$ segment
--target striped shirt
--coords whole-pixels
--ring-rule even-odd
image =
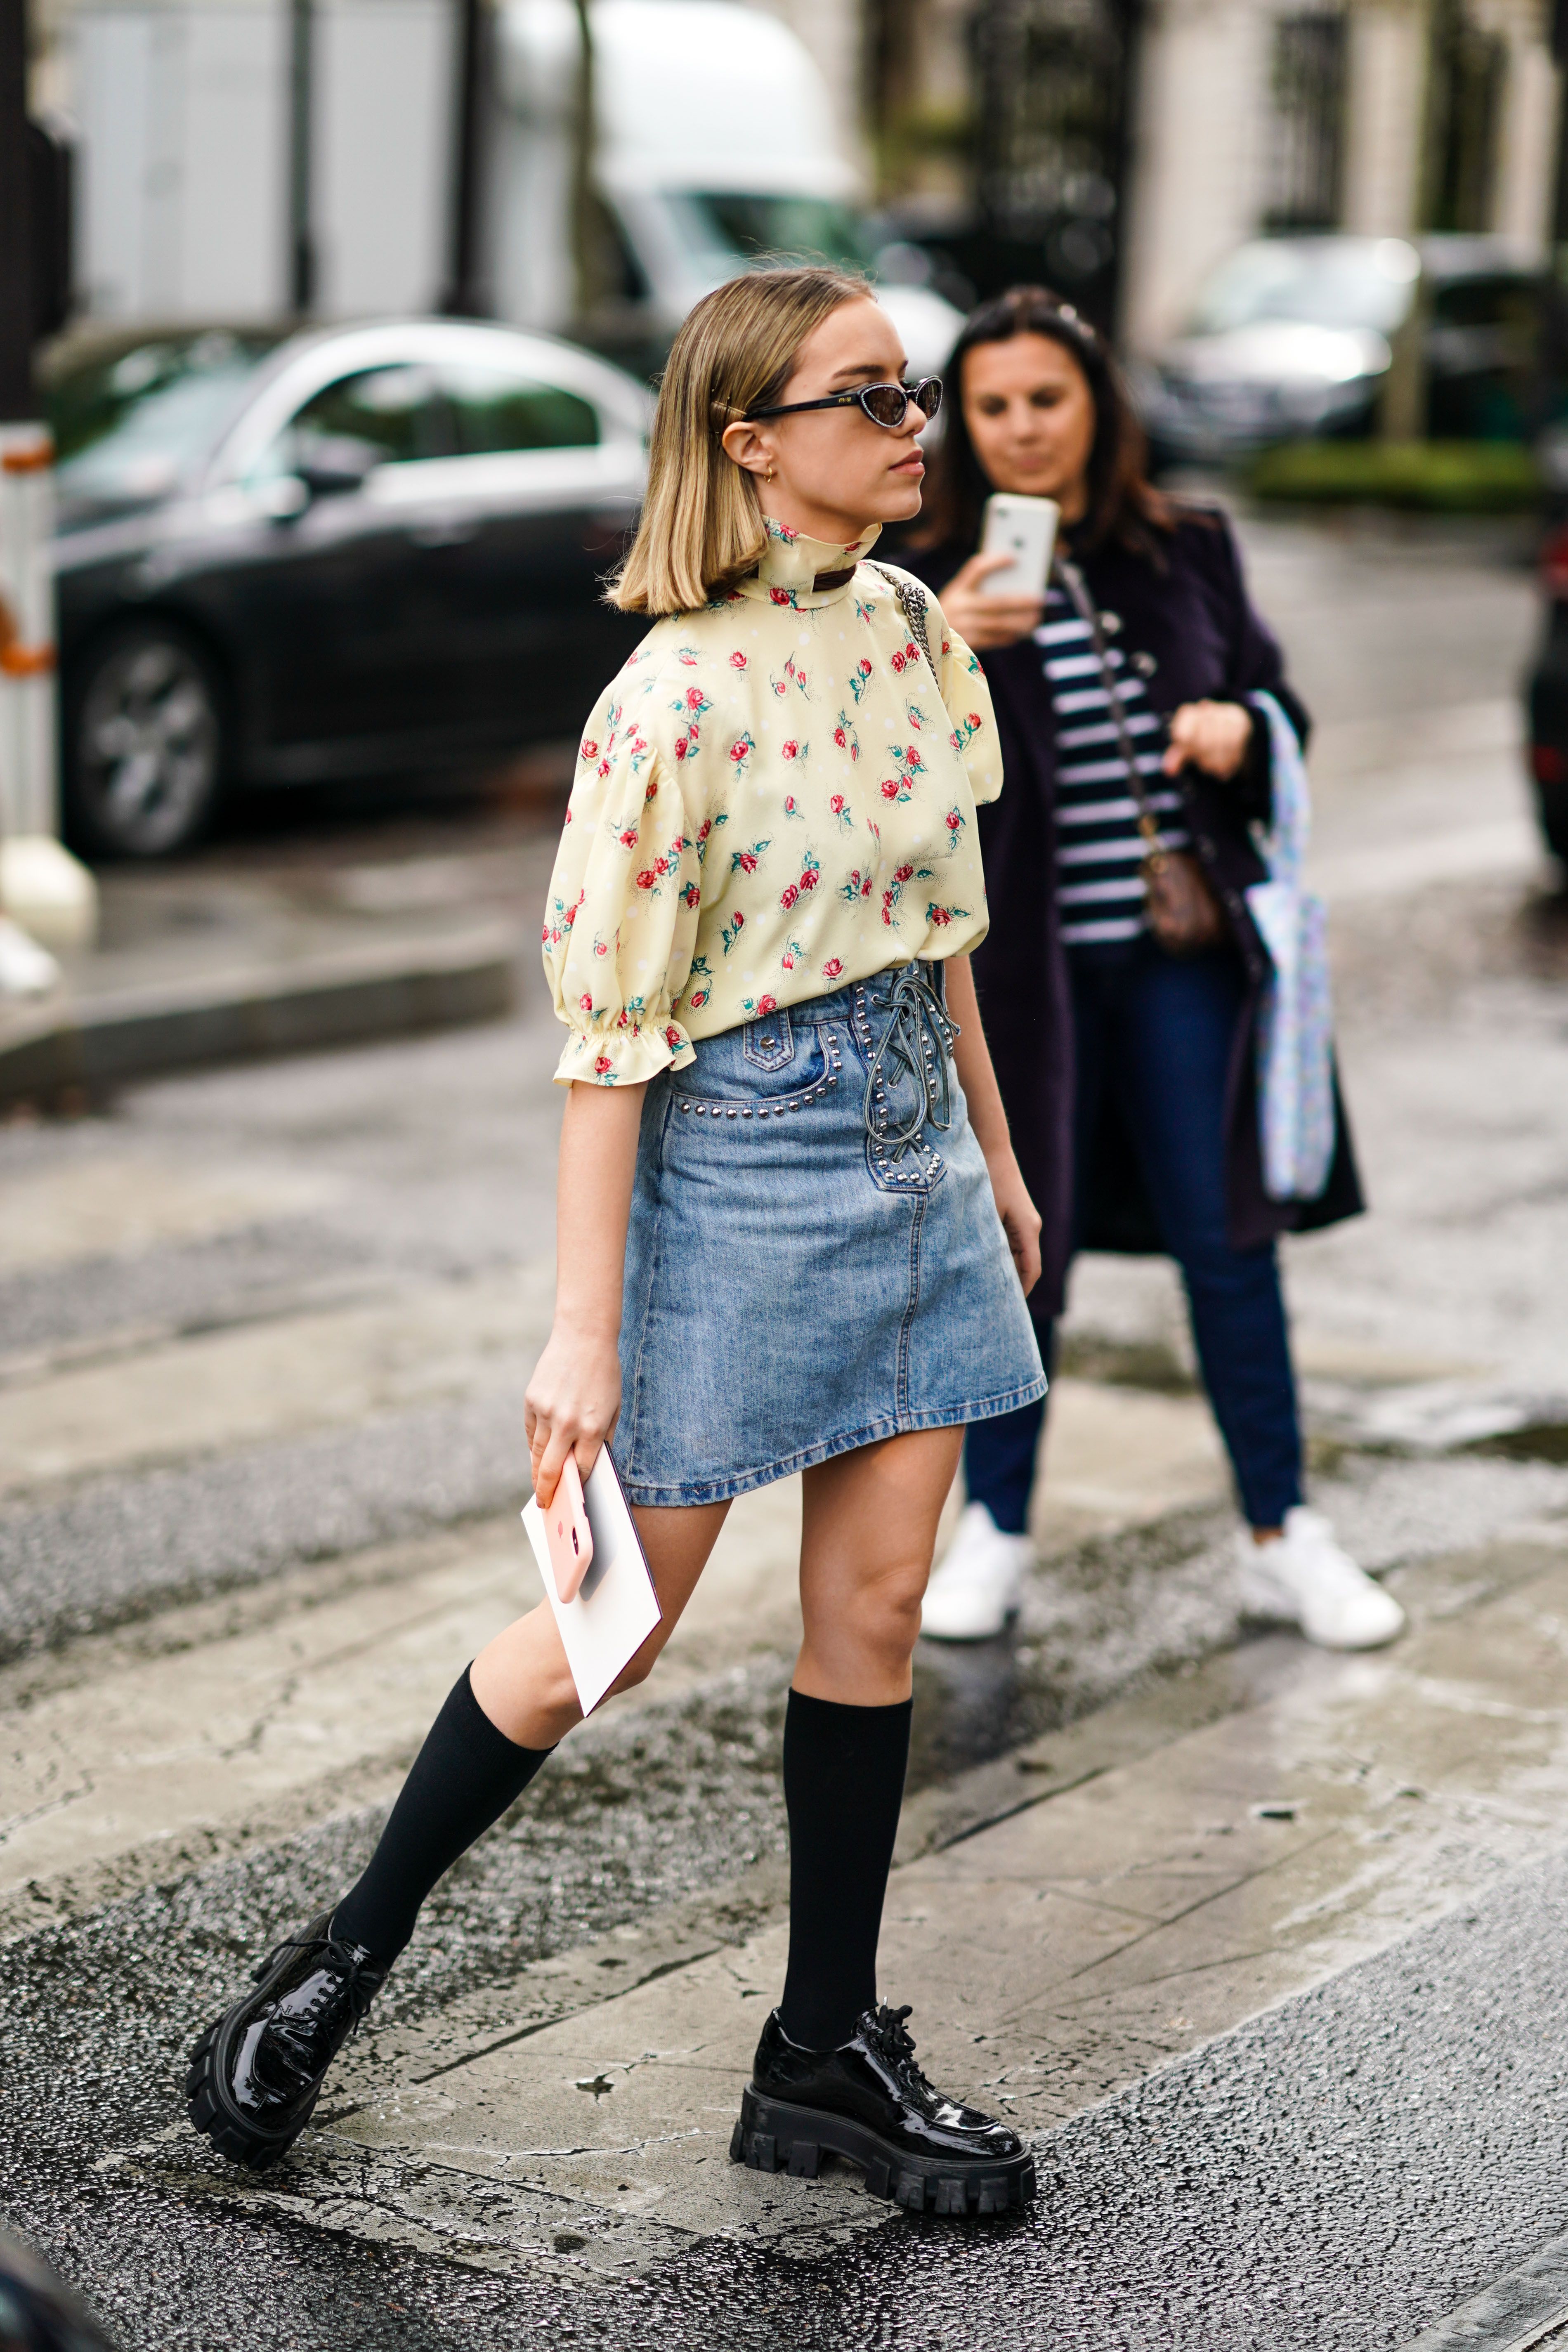
[[[1145,847],[1099,660],[1087,625],[1059,585],[1052,584],[1035,640],[1041,647],[1057,723],[1058,901],[1063,941],[1068,948],[1131,941],[1146,928],[1145,893],[1140,869]],[[1106,648],[1148,796],[1167,849],[1189,847],[1183,797],[1162,771],[1163,718],[1144,705],[1145,682],[1117,646]]]

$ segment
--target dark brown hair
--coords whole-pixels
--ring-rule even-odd
[[[1117,365],[1102,337],[1069,304],[1043,286],[1018,286],[979,306],[967,319],[947,363],[948,422],[928,480],[916,545],[973,548],[978,541],[984,502],[992,488],[973,446],[963,408],[963,367],[968,352],[978,346],[1031,334],[1051,340],[1069,353],[1084,375],[1094,404],[1096,429],[1088,467],[1088,500],[1081,541],[1091,547],[1110,540],[1161,562],[1160,537],[1173,530],[1184,511],[1148,481],[1146,438]]]

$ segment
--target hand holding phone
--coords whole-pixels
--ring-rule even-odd
[[[548,1548],[557,1594],[563,1603],[574,1600],[593,1559],[594,1543],[580,1476],[574,1454],[567,1454],[549,1509],[544,1514]]]
[[[984,556],[1008,555],[1010,562],[988,572],[980,593],[999,598],[1025,597],[1045,599],[1060,510],[1056,500],[995,492],[985,501],[980,551]]]

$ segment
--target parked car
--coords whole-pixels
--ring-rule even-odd
[[[462,762],[534,740],[569,737],[645,625],[604,605],[601,583],[636,516],[645,480],[648,395],[630,376],[570,344],[504,328],[410,320],[298,333],[212,327],[140,334],[60,353],[48,372],[47,402],[59,446],[58,577],[65,817],[69,836],[88,854],[161,856],[198,836],[229,783],[279,786]]]
[[[1418,240],[1324,235],[1257,239],[1233,252],[1203,288],[1184,331],[1138,376],[1139,397],[1158,461],[1223,462],[1277,441],[1329,435],[1365,435],[1373,425],[1397,336],[1415,313],[1419,318],[1426,433],[1435,438],[1524,440],[1532,436],[1547,280],[1539,256],[1500,236],[1430,236]]]

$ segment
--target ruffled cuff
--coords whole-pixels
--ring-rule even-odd
[[[566,1086],[580,1082],[609,1087],[644,1084],[667,1067],[684,1068],[695,1059],[694,1047],[682,1025],[668,1017],[661,1023],[572,1030],[554,1075],[554,1083]]]

